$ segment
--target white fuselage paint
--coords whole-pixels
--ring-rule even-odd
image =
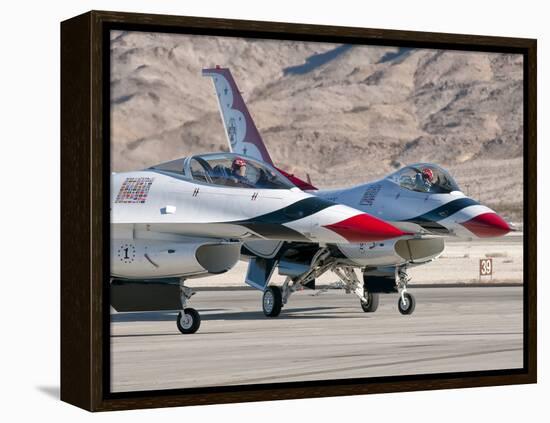
[[[230,269],[238,259],[238,251],[243,240],[300,241],[328,243],[348,243],[344,237],[324,227],[362,213],[338,203],[303,218],[296,218],[282,225],[288,229],[278,234],[271,233],[267,236],[239,223],[273,212],[313,196],[298,189],[267,189],[228,187],[200,183],[149,170],[139,171],[113,174],[111,178],[111,272],[114,277],[129,278],[191,277],[211,273],[219,273]],[[142,202],[119,201],[123,184],[129,180],[145,180],[151,183]],[[223,265],[214,272],[208,254],[220,254],[219,259]],[[218,249],[205,249],[204,246],[218,246]]]
[[[434,193],[425,193],[407,190],[386,179],[371,182],[344,189],[309,191],[310,193],[331,201],[353,207],[389,222],[402,230],[420,234],[424,233],[428,235],[429,231],[417,224],[406,220],[420,216],[459,198],[467,198],[461,191],[440,194]],[[388,240],[384,242],[338,245],[341,252],[353,263],[360,266],[377,266],[402,265],[409,262],[395,252],[394,248],[396,240]],[[467,230],[461,223],[469,220],[480,214],[494,211],[484,205],[473,205],[464,208],[436,222],[448,231],[447,236],[456,236],[464,238],[476,238],[475,234]],[[436,254],[425,255],[424,260],[417,259],[416,263],[431,261],[439,257],[443,249]],[[368,201],[364,201],[365,192],[369,191],[377,193]]]
[[[331,201],[353,207],[389,222],[403,229],[412,230],[420,233],[425,231],[421,226],[406,221],[415,217],[420,216],[459,198],[467,198],[461,191],[455,191],[448,193],[425,193],[407,190],[386,179],[382,179],[374,182],[358,185],[351,188],[328,190],[310,191],[310,193]],[[465,230],[459,223],[467,221],[482,213],[495,212],[488,207],[481,205],[471,205],[437,222],[443,226],[449,231],[449,235],[461,236],[467,238],[475,237],[475,234]],[[377,193],[369,204],[365,204],[362,200],[366,191],[378,186]]]
[[[205,237],[247,239],[245,238],[266,239],[263,236],[236,222],[250,219],[276,211],[312,196],[296,188],[290,190],[225,187],[197,183],[146,170],[142,171],[114,174],[112,178],[111,193],[111,222],[114,226],[132,224],[134,229],[163,233]],[[323,227],[360,214],[359,211],[340,204],[336,204],[304,218],[290,221],[283,226],[292,229],[313,242],[338,243],[347,242],[345,238]],[[127,178],[153,178],[146,201],[142,203],[121,204],[116,202],[116,198],[122,184]],[[286,236],[270,238],[271,239],[289,240]]]

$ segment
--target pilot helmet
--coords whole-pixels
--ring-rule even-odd
[[[433,172],[432,170],[428,168],[424,168],[422,171],[422,175],[424,179],[430,182],[432,182],[433,178]]]
[[[232,163],[232,169],[234,170],[243,166],[246,166],[246,161],[243,159],[239,157],[238,157],[234,159]]]

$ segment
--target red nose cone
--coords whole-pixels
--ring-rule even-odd
[[[366,242],[383,240],[398,237],[409,234],[402,231],[396,227],[382,220],[367,214],[358,214],[358,215],[330,225],[324,226],[337,233],[350,242]]]
[[[461,224],[478,237],[482,238],[503,236],[512,230],[510,227],[498,214],[489,212],[487,213],[481,214],[468,221]]]

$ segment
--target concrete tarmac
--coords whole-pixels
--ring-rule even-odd
[[[332,290],[317,296],[311,296],[315,291],[305,290],[294,294],[278,318],[266,318],[261,311],[261,292],[252,290],[222,290],[198,292],[189,304],[201,313],[202,325],[195,335],[180,335],[176,327],[176,312],[116,313],[111,314],[111,384],[113,392],[299,381],[520,368],[523,362],[523,287],[429,288],[410,289],[417,301],[415,313],[405,317],[397,311],[397,294],[381,295],[379,309],[374,313],[364,313],[356,297],[341,290]]]

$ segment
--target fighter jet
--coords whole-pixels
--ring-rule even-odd
[[[111,180],[111,278],[118,280],[152,280],[161,281],[179,277],[181,310],[177,318],[177,328],[184,334],[197,332],[200,324],[200,314],[187,304],[194,292],[184,283],[187,278],[197,278],[228,272],[239,260],[243,241],[253,240],[310,244],[344,244],[352,242],[375,242],[407,235],[407,233],[377,218],[347,206],[314,196],[299,189],[273,167],[249,157],[245,158],[233,153],[217,153],[192,156],[157,165],[144,170],[112,174]]]
[[[305,244],[298,242],[244,243],[243,253],[249,260],[248,272],[244,282],[264,292],[262,302],[264,314],[270,317],[277,316],[293,292],[304,287],[314,287],[315,279],[327,271],[333,271],[340,279],[338,284],[359,297],[363,312],[375,312],[378,306],[380,293],[399,293],[398,308],[401,314],[408,315],[415,310],[415,298],[406,289],[411,279],[407,272],[409,268],[433,261],[443,253],[445,237],[483,238],[503,236],[512,230],[511,226],[494,211],[465,195],[450,174],[438,165],[427,163],[418,163],[407,166],[379,180],[347,188],[332,190],[319,190],[307,182],[280,169],[297,187],[322,199],[353,207],[391,223],[410,235],[382,241],[319,245]],[[247,157],[252,157],[275,166],[247,108],[229,69],[218,67],[203,70],[203,75],[212,78],[230,150]],[[287,278],[281,288],[268,285],[275,268]],[[359,268],[363,276],[361,282],[354,271]]]

